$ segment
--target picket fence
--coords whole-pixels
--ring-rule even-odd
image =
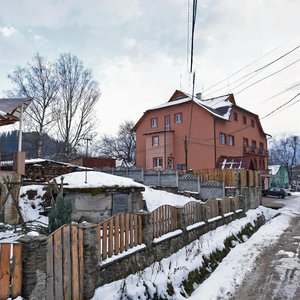
[[[5,300],[10,297],[15,298],[21,296],[22,280],[22,269],[21,244],[13,243],[0,243],[0,300]]]

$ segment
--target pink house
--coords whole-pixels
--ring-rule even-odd
[[[266,134],[263,130],[258,116],[236,104],[233,94],[226,95],[209,99],[202,99],[200,93],[193,97],[181,91],[176,90],[169,101],[146,111],[136,124],[133,129],[136,134],[136,164],[147,169],[175,169],[179,170],[215,168],[233,168],[238,167],[265,170],[268,164],[267,143]]]

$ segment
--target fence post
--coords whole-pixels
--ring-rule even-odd
[[[177,207],[177,216],[178,228],[182,230],[184,233],[186,230],[186,224],[185,219],[184,208],[182,207]]]
[[[142,242],[148,247],[150,246],[151,248],[153,241],[153,229],[152,218],[152,214],[148,212],[144,212],[145,211],[137,213],[142,216]]]
[[[145,182],[145,178],[144,169],[142,166],[141,173],[142,179],[142,183],[144,183]]]
[[[179,183],[178,172],[176,169],[176,185],[178,189],[179,187]]]
[[[197,179],[197,190],[199,195],[200,195],[200,191],[201,187],[200,182],[200,178],[198,174]]]
[[[98,254],[99,249],[98,249],[97,226],[96,224],[79,224],[77,227],[83,230],[83,275],[84,273],[83,280],[83,291],[84,299],[91,299],[97,286],[95,284],[97,278],[99,273],[97,269],[98,269],[98,265],[99,261]]]
[[[160,174],[160,170],[158,170],[158,186],[161,186],[161,181]]]
[[[47,236],[43,235],[35,236],[24,235],[18,239],[22,246],[22,266],[23,272],[22,277],[22,295],[24,299],[46,299],[46,293],[47,289],[46,287],[47,265]]]

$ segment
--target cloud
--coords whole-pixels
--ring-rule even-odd
[[[135,48],[137,43],[136,44],[136,40],[131,38],[125,38],[122,42],[123,47],[128,50],[131,50]]]
[[[13,34],[17,32],[17,30],[13,27],[7,27],[3,26],[5,27],[0,27],[0,33],[5,37],[9,37]]]

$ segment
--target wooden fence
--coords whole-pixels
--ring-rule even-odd
[[[222,213],[224,214],[228,213],[232,211],[232,204],[231,206],[232,200],[230,198],[226,197],[225,196],[222,200]]]
[[[76,225],[64,225],[51,234],[48,238],[47,253],[47,299],[83,299],[83,231]]]
[[[153,238],[156,238],[162,236],[162,235],[175,230],[178,229],[177,208],[169,205],[163,205],[158,208],[151,213],[152,222],[153,226]]]
[[[21,244],[5,243],[0,243],[0,300],[5,300],[9,297],[14,298],[21,296],[22,280],[22,267],[21,248]]]
[[[183,210],[184,211],[185,223],[188,226],[206,220],[206,213],[205,204],[199,203],[200,202],[191,201],[184,205]]]
[[[116,215],[97,225],[98,251],[98,255],[99,259],[104,260],[108,257],[118,254],[142,243],[142,218],[140,215],[128,213],[122,213]]]
[[[239,183],[243,187],[247,187],[260,186],[261,184],[260,179],[260,175],[259,171],[239,169],[202,169],[200,170],[194,170],[193,173],[194,175],[198,175],[201,183],[210,180],[214,180],[220,182],[224,182],[224,186],[238,187]]]

